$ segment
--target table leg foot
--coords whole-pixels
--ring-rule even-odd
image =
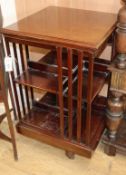
[[[65,153],[68,158],[70,159],[74,159],[75,157],[75,153],[70,151],[66,151]]]
[[[115,156],[116,154],[116,148],[113,146],[109,145],[105,145],[104,147],[104,151],[107,155],[111,156]]]

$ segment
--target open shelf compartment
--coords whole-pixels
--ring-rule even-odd
[[[57,94],[53,94],[48,92],[49,93],[46,93],[43,97],[38,100],[34,100],[33,102],[33,106],[34,106],[41,109],[42,108],[46,109],[46,111],[50,111],[50,110],[55,113],[59,113],[60,109],[59,107],[58,96]],[[106,105],[107,98],[103,96],[99,96],[99,94],[95,99],[92,104],[92,108],[93,107],[97,110],[104,110],[104,109]],[[64,104],[64,113],[67,117],[68,115],[68,97],[64,96],[63,100]],[[77,101],[73,99],[73,103],[72,101],[73,107],[73,114],[77,111],[75,110],[77,105]],[[86,102],[82,103],[82,108],[85,109],[86,107]]]
[[[58,74],[57,56],[57,54],[55,50],[54,50],[52,51],[51,51],[44,56],[36,62],[34,61],[30,61],[29,59],[28,64],[29,68],[30,68],[41,71],[46,72],[53,74]],[[67,60],[67,56],[68,58],[67,52],[64,51],[62,54],[62,66],[63,76],[68,76],[68,72],[67,63],[68,65]],[[73,65],[72,72],[74,73],[77,69],[77,65],[78,59],[77,55],[73,55]]]
[[[57,93],[58,91],[58,85],[57,76],[53,76],[52,74],[47,74],[43,72],[37,71],[33,69],[27,69],[27,70],[23,72],[20,76],[18,76],[15,80],[16,83],[31,87],[41,90],[43,90],[53,93]],[[63,80],[63,84],[65,84],[67,80],[68,79],[64,77]]]
[[[93,81],[93,85],[92,89],[93,89],[91,101],[92,102],[99,93],[103,87],[108,77],[109,73],[99,72],[94,71]],[[82,82],[83,80],[82,88],[83,86],[82,90],[83,88],[82,93],[82,99],[83,103],[87,101],[87,96],[88,92],[87,94],[88,87],[87,89],[88,85],[88,71],[83,71],[83,78]],[[78,85],[78,81],[76,78],[76,80],[73,84],[73,97],[72,95],[73,100],[77,100],[77,91]],[[68,88],[67,88],[63,91],[65,92],[64,95],[65,96],[67,97],[68,95]]]
[[[30,136],[31,131],[33,133],[32,138],[43,141],[48,143],[48,141],[44,138],[49,137],[50,137],[50,144],[52,145],[56,145],[52,142],[54,142],[53,138],[55,137],[59,143],[62,140],[69,143],[69,140],[67,132],[68,132],[68,117],[64,117],[65,125],[64,132],[64,136],[63,138],[60,134],[60,118],[58,113],[55,113],[50,110],[51,111],[47,111],[43,109],[41,109],[41,110],[35,107],[34,107],[29,111],[30,112],[23,117],[18,123],[16,127],[17,127],[17,131],[22,134]],[[98,111],[93,110],[92,112],[91,129],[91,137],[89,146],[87,147],[85,143],[85,125],[82,125],[82,136],[81,143],[78,143],[76,139],[76,121],[76,117],[74,118],[75,120],[73,123],[74,123],[74,130],[71,142],[70,143],[74,145],[74,144],[79,146],[86,150],[90,149],[90,153],[95,149],[98,143],[98,141],[103,131],[105,126],[104,125],[105,115],[103,111],[100,112]],[[83,111],[83,122],[85,119],[85,112],[87,111]],[[39,137],[37,137],[36,133],[39,133]],[[45,135],[45,137],[42,136]],[[60,147],[60,145],[57,146]]]
[[[57,79],[58,79],[57,75],[53,76],[52,74],[47,74],[43,72],[37,71],[33,69],[29,69],[25,71],[20,75],[15,80],[16,83],[24,85],[38,89],[47,91],[53,93],[58,93],[58,83]],[[94,99],[101,90],[105,82],[108,77],[109,73],[101,72],[94,72],[93,82],[93,86],[92,101],[94,100]],[[84,71],[83,76],[83,102],[85,102],[87,98],[87,90],[88,72],[86,71]],[[67,77],[63,77],[63,82],[64,96],[68,97],[68,90],[67,83],[68,79]],[[75,76],[76,80],[73,84],[73,99],[76,100],[77,100],[77,83],[78,83],[77,79],[77,75]]]

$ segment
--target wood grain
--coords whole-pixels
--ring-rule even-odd
[[[60,43],[66,42],[75,43],[75,42],[79,45],[86,47],[97,48],[104,42],[107,36],[109,36],[115,25],[116,21],[116,15],[107,13],[91,11],[84,10],[74,9],[59,7],[49,7],[35,14],[25,18],[14,24],[3,29],[2,32],[8,34],[6,33],[13,35],[18,35],[28,37],[38,38],[39,40],[44,39],[51,41],[49,40],[56,40]],[[35,24],[39,24],[39,27]]]

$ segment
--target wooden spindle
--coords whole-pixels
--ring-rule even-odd
[[[83,52],[78,52],[78,81],[77,96],[77,141],[79,142],[81,141],[81,137],[82,123],[82,91],[83,75]]]
[[[63,138],[64,134],[64,111],[63,96],[63,79],[62,64],[62,48],[58,47],[57,50],[57,57],[58,71],[58,96],[59,100],[60,114],[60,129],[61,135]]]
[[[30,59],[29,52],[29,49],[27,45],[25,45],[25,51],[27,63]],[[34,92],[32,87],[30,87],[31,98],[33,102],[34,99]]]
[[[10,79],[8,75],[8,81],[9,93],[12,105],[13,109],[14,117],[15,120],[19,119],[17,118],[16,107],[13,95],[11,87]]]
[[[69,138],[71,141],[72,137],[72,133],[73,129],[72,126],[73,114],[72,116],[73,111],[72,96],[72,69],[73,63],[72,54],[72,50],[70,49],[68,49],[68,112],[69,110],[68,115],[68,121],[69,125],[68,123],[69,127]]]
[[[19,102],[17,92],[16,86],[14,82],[14,75],[13,71],[9,74],[11,75],[12,85],[14,91],[15,101],[17,107],[18,117],[21,121],[21,114]],[[10,56],[10,48],[8,40],[5,38],[6,47],[7,55]],[[11,90],[12,90],[12,89],[11,88]]]
[[[21,58],[22,68],[23,72],[26,68],[25,67],[25,62],[24,57],[22,44],[19,44],[19,49]],[[25,90],[26,102],[28,110],[30,110],[30,104],[29,100],[28,87],[26,86],[25,85],[24,90]]]
[[[16,45],[17,44],[13,43],[13,50],[15,61],[16,69],[17,75],[18,77],[21,73],[19,67],[18,57],[17,52]],[[22,85],[19,84],[19,89],[21,98],[21,102],[24,116],[26,113],[24,100],[23,91]]]
[[[87,91],[87,107],[86,122],[86,133],[85,131],[86,135],[86,144],[89,144],[90,143],[91,129],[91,114],[92,108],[90,107],[92,107],[91,103],[92,105],[92,101],[93,85],[93,75],[94,63],[94,59],[91,55],[89,58],[89,64],[88,77],[88,81],[87,88],[88,86]]]

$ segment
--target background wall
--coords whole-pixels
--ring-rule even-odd
[[[74,8],[78,8],[92,10],[108,12],[113,13],[117,13],[119,9],[121,6],[121,0],[0,0],[0,2],[4,19],[4,26],[11,24],[11,23],[17,21],[15,20],[20,19],[22,18],[46,7],[46,6],[53,5],[69,7]]]
[[[20,18],[23,16],[24,16],[28,15],[45,7],[49,5],[66,6],[66,7],[77,8],[86,9],[102,11],[108,12],[112,12],[116,13],[120,7],[121,3],[120,4],[120,0],[35,0],[37,1],[29,0],[25,0],[19,1],[21,0],[15,0],[17,12],[17,17]]]
[[[0,0],[0,2],[3,18],[3,25],[5,26],[10,24],[17,20],[17,16],[15,4],[15,0]]]

